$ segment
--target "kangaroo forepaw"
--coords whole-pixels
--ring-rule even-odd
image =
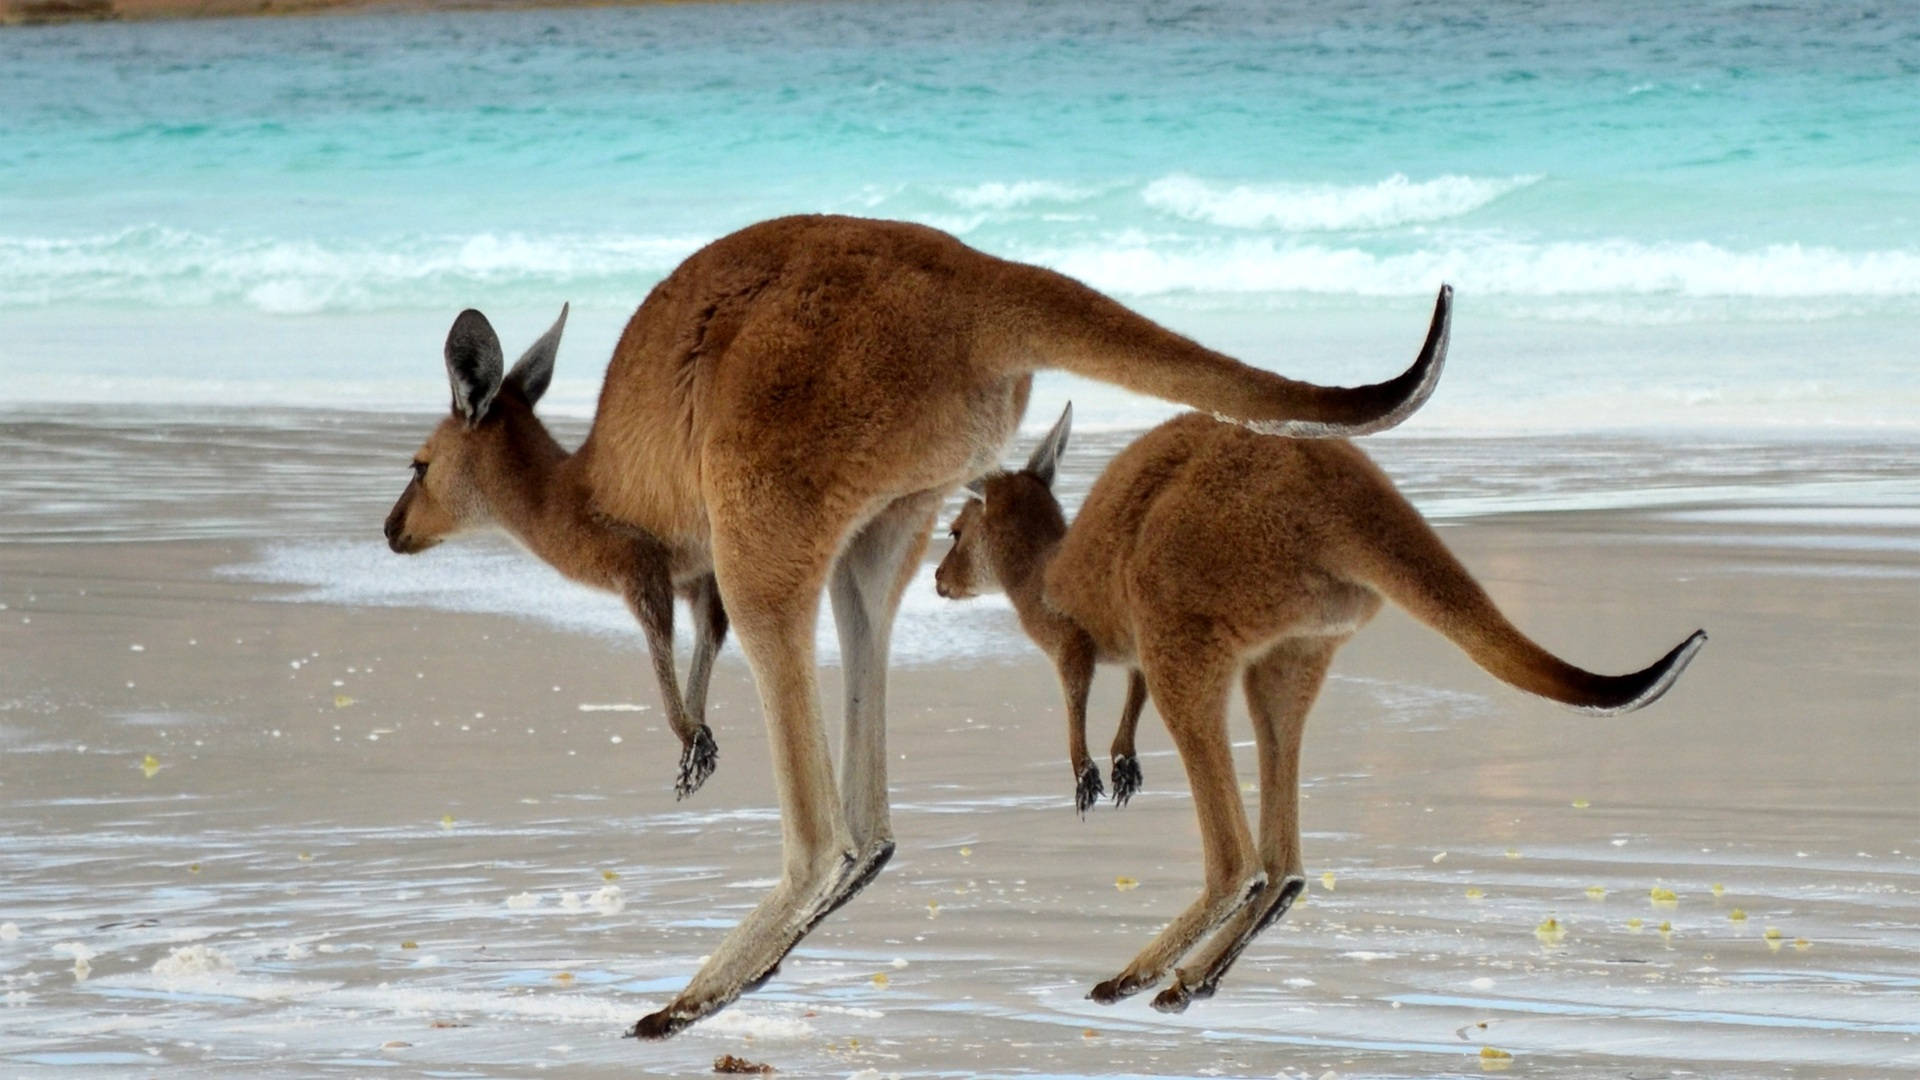
[[[677,800],[686,798],[699,789],[717,767],[717,747],[710,728],[703,723],[689,741],[684,744],[675,789]]]
[[[1104,790],[1100,772],[1091,760],[1083,764],[1077,776],[1075,801],[1077,812],[1083,816],[1097,802],[1104,796]]]
[[[1114,757],[1112,764],[1113,799],[1116,807],[1124,806],[1143,785],[1143,774],[1136,758],[1132,754]]]

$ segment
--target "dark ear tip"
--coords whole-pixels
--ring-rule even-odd
[[[461,312],[454,321],[448,333],[448,345],[463,344],[479,341],[484,341],[493,336],[493,332],[490,323],[484,315],[476,309],[469,308]]]

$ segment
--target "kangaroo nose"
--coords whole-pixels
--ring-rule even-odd
[[[402,541],[402,523],[398,515],[389,515],[384,524],[384,534],[391,550],[397,553],[405,553]]]

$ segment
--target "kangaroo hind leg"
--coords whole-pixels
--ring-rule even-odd
[[[931,490],[895,500],[856,533],[834,564],[829,590],[842,656],[845,693],[839,779],[845,815],[856,851],[857,867],[820,917],[846,903],[881,871],[894,850],[887,785],[885,709],[891,630],[903,593],[919,566],[944,493]]]
[[[1208,655],[1190,646],[1182,648],[1142,648],[1146,676],[1189,778],[1203,844],[1205,886],[1200,897],[1170,923],[1118,975],[1097,985],[1089,996],[1099,1003],[1108,1004],[1154,985],[1201,937],[1234,914],[1262,888],[1266,880],[1253,845],[1237,785],[1226,723],[1226,707],[1232,679],[1232,663],[1229,655]]]
[[[821,541],[805,520],[781,514],[781,505],[745,500],[716,508],[713,548],[719,587],[758,688],[766,722],[782,825],[783,874],[778,884],[727,936],[672,1004],[639,1020],[630,1033],[641,1038],[661,1039],[720,1009],[765,980],[833,902],[857,869],[856,854],[836,787],[826,734],[822,723],[814,662],[814,634],[820,597],[837,545],[831,534]]]
[[[1322,685],[1333,656],[1346,637],[1312,637],[1286,640],[1247,668],[1243,680],[1256,737],[1260,788],[1260,857],[1266,872],[1265,884],[1257,896],[1216,931],[1176,974],[1173,983],[1154,998],[1154,1008],[1167,1012],[1182,1012],[1193,998],[1207,998],[1250,942],[1287,912],[1305,887],[1298,809],[1299,761],[1306,716]]]

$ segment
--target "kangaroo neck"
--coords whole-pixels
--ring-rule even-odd
[[[508,431],[489,463],[494,482],[489,485],[492,515],[499,526],[529,551],[570,578],[606,588],[597,549],[605,529],[595,528],[577,460],[541,429]]]
[[[994,560],[996,575],[1023,622],[1039,616],[1046,609],[1044,601],[1044,584],[1047,569],[1058,553],[1066,528],[1055,512],[1053,519],[1030,522],[1028,527],[1007,538]]]

